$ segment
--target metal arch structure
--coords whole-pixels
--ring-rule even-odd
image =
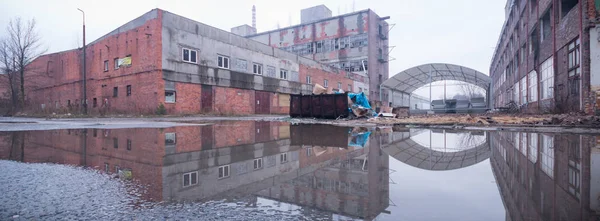
[[[399,140],[382,146],[382,150],[390,156],[404,163],[417,168],[433,171],[440,171],[453,170],[468,167],[479,163],[491,157],[491,151],[489,143],[489,136],[486,137],[486,141],[472,148],[456,152],[446,152],[438,151],[422,145],[409,138],[421,132],[403,131],[405,132],[395,132],[397,136],[403,137]]]
[[[410,68],[399,73],[388,79],[381,84],[381,88],[390,90],[393,98],[394,91],[403,95],[406,94],[410,96],[416,89],[436,81],[449,80],[466,82],[480,87],[486,91],[488,106],[491,104],[490,97],[490,91],[492,80],[489,76],[473,69],[459,65],[442,63],[431,63]]]

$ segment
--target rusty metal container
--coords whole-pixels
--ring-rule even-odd
[[[349,116],[348,103],[348,96],[345,92],[344,94],[333,94],[311,95],[291,95],[290,100],[290,117],[297,118],[308,117],[315,118],[330,119],[345,118]]]

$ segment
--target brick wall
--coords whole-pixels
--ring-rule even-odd
[[[338,82],[342,83],[341,84],[341,89],[348,92],[348,85],[353,85],[353,80],[347,78],[347,72],[341,70],[339,73],[333,72],[329,72],[317,67],[313,67],[301,64],[299,72],[301,82],[306,84],[306,77],[311,76],[311,85],[319,84],[325,87],[324,80],[327,79],[328,81],[328,91],[338,88]]]
[[[231,115],[234,114],[238,115],[251,114],[255,113],[255,97],[254,90],[239,89],[233,88],[218,87],[214,87],[214,97],[213,112],[219,114]]]
[[[159,11],[159,18],[151,19],[128,31],[112,33],[88,45],[86,52],[87,93],[89,112],[95,114],[108,112],[113,113],[152,113],[158,105],[157,98],[160,94],[157,88],[157,81],[162,78],[161,69],[161,24]],[[26,74],[28,77],[26,97],[29,111],[40,111],[43,103],[47,112],[76,112],[80,111],[83,96],[82,73],[82,50],[76,49],[67,51],[41,56],[28,65]],[[115,68],[114,59],[126,57],[130,56],[132,60],[132,66]],[[131,85],[131,96],[126,95],[127,85]],[[118,87],[117,97],[113,96],[113,87]],[[97,108],[93,107],[93,98],[97,100]],[[108,71],[104,66],[104,61],[108,61]]]

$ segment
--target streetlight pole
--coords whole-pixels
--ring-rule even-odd
[[[86,38],[85,29],[85,12],[82,10],[78,8],[76,9],[80,11],[81,11],[83,15],[83,101],[84,115],[87,115],[87,90],[86,79],[87,81],[86,72],[86,43],[85,36]]]

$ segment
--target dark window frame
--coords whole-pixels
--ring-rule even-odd
[[[131,96],[131,85],[127,85],[126,88],[126,96]]]

